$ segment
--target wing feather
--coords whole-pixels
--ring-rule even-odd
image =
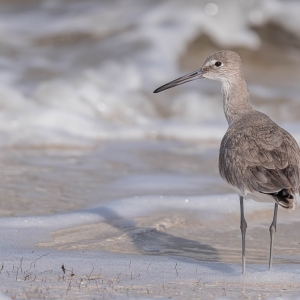
[[[269,119],[265,119],[258,127],[252,124],[234,124],[230,126],[222,141],[221,145],[219,161],[219,168],[222,178],[232,185],[243,191],[247,190],[253,192],[257,191],[265,193],[275,193],[283,189],[291,190],[292,193],[298,193],[300,184],[300,151],[297,143],[292,136]]]

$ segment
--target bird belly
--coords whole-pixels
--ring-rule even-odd
[[[245,191],[243,192],[236,187],[230,185],[237,194],[247,200],[251,200],[250,199],[258,202],[271,203],[278,203],[272,195],[261,193],[257,191],[252,192],[248,191]],[[287,208],[294,210],[297,204],[297,200],[296,195],[294,195],[294,199],[291,202],[291,206]]]
[[[258,202],[272,203],[276,203],[275,199],[271,196],[267,194],[265,194],[258,192],[254,192],[246,191],[242,192],[241,190],[234,186],[230,185],[233,190],[240,196],[247,200],[251,199]]]
[[[272,203],[276,203],[276,201],[271,195],[265,194],[258,192],[249,192],[243,197],[246,199],[250,199],[254,200],[258,202]]]

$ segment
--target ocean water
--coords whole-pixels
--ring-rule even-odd
[[[212,7],[205,1],[139,1],[135,0],[109,1],[28,1],[1,1],[0,35],[1,39],[0,84],[1,113],[0,118],[0,138],[2,146],[79,146],[110,139],[183,139],[220,138],[226,129],[226,123],[223,115],[219,84],[207,80],[197,81],[157,95],[151,94],[155,88],[189,71],[200,68],[206,56],[216,50],[229,48],[238,51],[242,56],[246,77],[255,107],[268,113],[283,125],[298,127],[299,117],[298,111],[299,79],[299,24],[297,12],[298,1],[215,1]]]
[[[300,250],[298,209],[289,213],[280,208],[275,243],[274,271],[267,271],[269,240],[269,228],[272,218],[273,205],[246,201],[248,276],[241,277],[241,245],[238,198],[218,175],[218,154],[220,141],[227,128],[223,110],[219,84],[205,80],[197,81],[154,95],[153,90],[163,84],[200,67],[207,56],[218,49],[235,49],[241,56],[253,106],[269,115],[300,141],[299,87],[300,67],[299,2],[278,0],[252,1],[147,0],[80,1],[72,0],[0,0],[0,186],[0,222],[2,243],[0,247],[0,291],[12,298],[91,299],[96,297],[122,299],[172,298],[181,299],[289,299],[300,295],[299,274]]]

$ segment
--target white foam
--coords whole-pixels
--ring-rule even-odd
[[[247,264],[247,275],[242,277],[240,264],[234,264],[215,262],[205,262],[186,257],[176,256],[164,256],[156,255],[157,245],[146,245],[148,253],[155,251],[150,255],[137,255],[122,253],[109,253],[102,251],[80,250],[58,250],[36,247],[34,244],[51,241],[50,233],[54,230],[102,221],[111,224],[115,224],[119,228],[131,228],[135,226],[134,217],[153,215],[156,211],[185,210],[191,210],[200,220],[208,222],[216,220],[227,214],[239,214],[239,204],[238,197],[234,194],[194,197],[176,197],[150,196],[136,197],[112,201],[97,207],[80,211],[57,215],[33,217],[5,218],[0,219],[1,236],[2,242],[0,246],[2,261],[1,288],[11,294],[24,291],[32,286],[39,286],[44,290],[49,284],[53,285],[49,292],[60,290],[67,290],[69,283],[72,287],[69,296],[78,291],[81,281],[86,287],[83,293],[89,293],[91,279],[96,281],[100,272],[101,288],[107,288],[106,283],[120,279],[117,283],[120,295],[126,294],[126,288],[133,285],[138,288],[138,293],[146,287],[152,292],[151,297],[163,282],[167,287],[180,285],[180,290],[194,295],[196,289],[203,294],[206,287],[211,286],[216,289],[226,287],[238,290],[245,287],[256,290],[273,289],[277,290],[285,285],[298,287],[300,271],[297,265],[287,264],[274,265],[274,269],[270,272],[265,265]],[[247,201],[244,206],[247,213],[264,210],[272,210],[273,205]],[[62,263],[67,270],[65,275],[62,271]],[[90,291],[94,296],[96,291]],[[113,296],[116,291],[111,291]],[[70,276],[71,272],[76,275]]]
[[[178,61],[190,43],[201,34],[206,34],[221,48],[240,46],[255,49],[260,45],[259,36],[252,30],[251,25],[262,26],[269,21],[275,22],[289,31],[298,34],[300,26],[297,13],[299,6],[298,2],[282,2],[277,0],[261,1],[252,1],[246,4],[229,1],[214,1],[215,14],[204,12],[207,2],[192,0],[187,6],[184,1],[163,1],[150,7],[135,0],[131,0],[131,6],[109,9],[111,4],[89,2],[68,4],[68,14],[64,9],[62,14],[52,14],[59,7],[66,8],[62,2],[46,2],[29,10],[16,13],[12,10],[1,14],[0,31],[1,43],[14,49],[18,53],[22,53],[23,49],[31,49],[24,55],[20,54],[17,60],[7,55],[1,61],[0,77],[1,81],[0,94],[1,113],[0,118],[0,143],[7,146],[19,144],[39,145],[52,144],[81,145],[101,139],[149,139],[156,137],[182,139],[211,139],[220,140],[226,127],[222,110],[221,95],[216,92],[217,97],[205,89],[200,93],[194,88],[197,83],[192,83],[187,87],[177,89],[176,96],[166,93],[162,95],[151,95],[154,88],[182,74],[178,69]],[[92,40],[91,44],[78,42],[67,44],[68,37],[83,33]],[[66,46],[49,47],[53,37],[54,42],[59,35]],[[34,74],[35,69],[50,75],[50,79],[42,79]],[[101,27],[97,25],[101,19]],[[121,30],[121,34],[113,35]]]
[[[200,218],[207,219],[216,219],[228,213],[239,213],[239,204],[237,194],[229,194],[227,195],[219,195],[195,197],[159,196],[140,196],[112,201],[98,207],[70,213],[48,216],[26,217],[22,217],[0,218],[0,227],[3,228],[47,228],[52,230],[67,227],[103,221],[113,216],[118,216],[125,219],[131,219],[135,217],[151,214],[158,210],[179,209],[188,209],[198,213]],[[272,205],[265,203],[260,203],[253,201],[246,201],[246,206],[249,213],[266,209],[272,209]]]

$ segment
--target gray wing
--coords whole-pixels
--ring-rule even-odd
[[[243,191],[247,190],[252,192],[257,191],[264,193],[276,193],[284,188],[295,194],[299,192],[300,156],[299,146],[292,136],[274,123],[263,127],[255,127],[251,126],[245,127],[238,131],[233,128],[229,128],[222,141],[221,146],[219,160],[219,169],[221,177],[229,183]]]

